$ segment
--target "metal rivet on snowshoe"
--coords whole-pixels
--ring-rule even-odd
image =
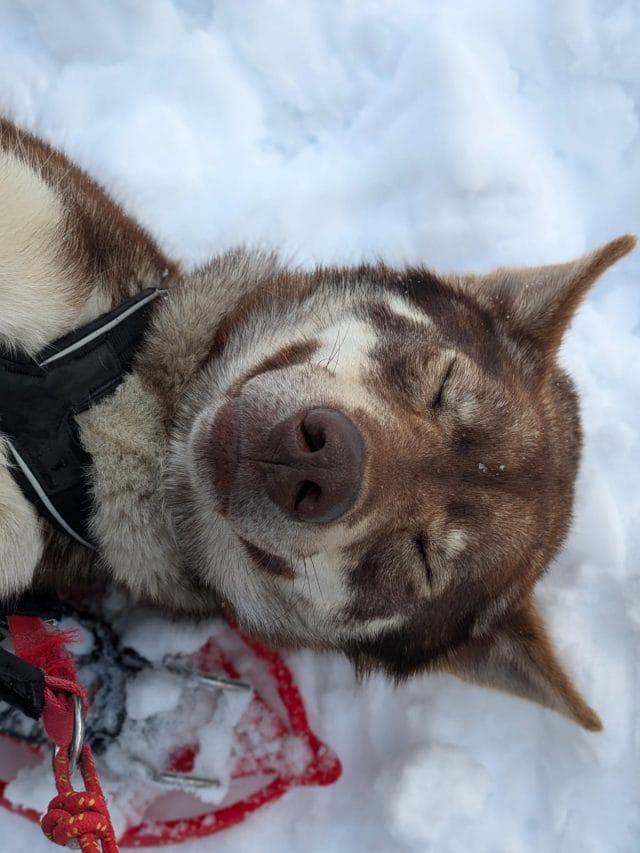
[[[138,756],[131,756],[132,761],[144,768],[145,772],[152,781],[158,784],[164,785],[168,785],[174,788],[177,786],[181,788],[218,788],[222,786],[221,780],[172,771],[164,771],[158,770],[149,764]]]
[[[182,663],[179,658],[168,656],[163,661],[163,665],[166,670],[174,674],[193,679],[197,681],[204,686],[226,690],[239,691],[249,691],[253,689],[248,683],[232,679],[225,676],[217,675],[212,674],[190,669]]]
[[[155,780],[163,784],[173,785],[177,783],[181,786],[200,788],[221,787],[220,780],[169,771],[165,771],[155,774]]]

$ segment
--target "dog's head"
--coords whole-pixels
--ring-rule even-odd
[[[581,440],[577,403],[571,382],[555,363],[562,335],[581,300],[598,275],[633,247],[633,238],[624,237],[573,263],[526,270],[503,269],[486,276],[440,277],[419,267],[396,272],[383,265],[302,273],[279,271],[234,309],[218,331],[209,362],[190,394],[173,447],[174,497],[179,536],[202,583],[219,591],[246,630],[269,642],[346,651],[361,672],[380,667],[398,680],[417,672],[440,669],[533,698],[572,716],[588,728],[599,728],[598,718],[581,700],[557,662],[531,599],[532,587],[561,545],[569,525]]]

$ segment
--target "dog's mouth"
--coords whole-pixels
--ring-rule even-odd
[[[255,499],[267,501],[290,521],[311,524],[328,524],[345,515],[357,501],[361,488],[365,459],[365,442],[359,429],[347,415],[336,409],[317,407],[299,411],[268,427],[268,419],[255,412],[248,415],[243,406],[241,397],[233,397],[226,401],[219,410],[208,433],[203,450],[214,493],[224,514],[242,509],[249,501],[255,505]]]

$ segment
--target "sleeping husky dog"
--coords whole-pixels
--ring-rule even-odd
[[[76,417],[79,438],[91,461],[87,474],[92,496],[90,528],[95,550],[84,547],[42,520],[17,484],[9,442],[0,432],[0,600],[30,588],[75,586],[96,579],[126,587],[136,599],[193,615],[227,611],[249,634],[273,646],[343,651],[361,673],[380,669],[396,680],[431,671],[448,672],[540,702],[597,731],[601,722],[579,695],[558,660],[533,600],[533,587],[561,546],[568,530],[581,443],[578,405],[571,381],[555,361],[563,334],[582,299],[600,275],[635,245],[626,235],[573,262],[530,269],[501,269],[486,275],[441,276],[424,267],[392,268],[382,264],[304,271],[283,266],[275,255],[236,249],[189,273],[165,257],[150,237],[84,173],[38,138],[0,122],[0,342],[3,352],[34,360],[51,342],[103,315],[146,287],[160,288],[133,367],[116,391]]]

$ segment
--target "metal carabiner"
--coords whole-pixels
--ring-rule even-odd
[[[75,694],[71,694],[73,705],[73,732],[71,742],[67,748],[68,752],[70,769],[72,773],[77,767],[85,740],[85,714],[82,700]],[[55,771],[55,758],[62,748],[56,745],[53,752],[54,768]]]

